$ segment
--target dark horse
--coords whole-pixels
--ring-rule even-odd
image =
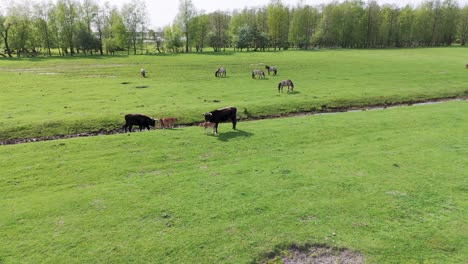
[[[268,75],[270,75],[270,71],[273,71],[273,74],[276,75],[277,75],[277,67],[275,66],[271,66],[271,67],[267,65],[266,64],[265,69],[267,69],[268,73]]]
[[[263,71],[261,70],[253,70],[252,73],[252,77],[254,80],[256,75],[257,76],[258,74],[259,78],[261,78],[265,79],[265,75]]]
[[[220,69],[219,67],[215,73],[215,77],[222,77],[220,76],[226,77],[226,69],[221,67]]]
[[[278,92],[283,92],[283,86],[288,86],[288,91],[286,92],[293,91],[294,87],[294,85],[292,81],[290,80],[282,80],[284,81],[280,81],[278,85]]]

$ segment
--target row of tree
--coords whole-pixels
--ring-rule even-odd
[[[460,7],[455,0],[428,0],[415,7],[410,6],[380,5],[373,0],[366,2],[358,0],[350,0],[315,6],[307,5],[302,2],[292,7],[284,5],[281,0],[272,0],[266,6],[226,12],[220,11],[207,14],[197,10],[191,0],[179,0],[179,12],[173,24],[157,30],[148,29],[149,15],[143,0],[135,0],[118,8],[107,3],[100,5],[98,0],[58,0],[54,2],[42,2],[31,5],[27,2],[16,2],[7,7],[5,12],[0,14],[1,56],[34,56],[40,52],[50,56],[57,50],[59,55],[90,54],[112,54],[118,50],[125,50],[129,53],[147,52],[153,49],[159,52],[201,52],[208,46],[217,52],[229,47],[242,50],[286,49],[292,47],[306,49],[317,46],[325,47],[364,48],[436,46],[450,45],[457,41],[464,46],[468,37],[468,6]]]

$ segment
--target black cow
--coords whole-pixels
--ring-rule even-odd
[[[236,121],[237,123],[236,115],[237,111],[236,107],[225,107],[225,108],[214,110],[208,113],[204,113],[203,115],[205,119],[205,121],[210,122],[215,124],[213,128],[213,133],[216,134],[217,132],[218,123],[220,122],[224,122],[229,120],[232,121],[233,127],[233,129],[236,129]]]
[[[141,132],[145,128],[149,129],[150,131],[150,126],[155,126],[155,122],[156,122],[154,119],[144,115],[140,114],[127,114],[125,117],[125,122],[126,122],[123,127],[125,130],[125,132],[127,132],[127,128],[129,128],[129,132],[132,132],[132,126],[134,125],[138,125]]]

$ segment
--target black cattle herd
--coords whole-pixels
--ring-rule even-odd
[[[237,121],[237,108],[232,106],[214,110],[203,114],[205,122],[200,125],[206,128],[209,127],[213,127],[213,134],[217,134],[218,123],[222,122],[231,121],[233,126],[232,128],[235,130]],[[146,128],[146,129],[150,130],[150,126],[156,127],[156,122],[159,122],[161,128],[167,128],[165,124],[164,120],[177,120],[174,118],[163,118],[159,120],[140,114],[127,114],[125,117],[125,123],[122,128],[126,132],[132,132],[132,126],[138,126],[140,131]],[[283,86],[287,86],[288,88],[287,92],[293,91],[294,85],[292,81],[288,79],[289,80],[283,80],[278,83],[278,92],[283,92]],[[265,73],[261,70],[256,69],[252,71],[252,79],[259,75],[259,78],[265,78]],[[215,77],[226,77],[226,69],[221,67],[216,70]],[[277,75],[277,66],[266,66],[265,69],[267,70],[269,75],[273,71],[273,75]],[[146,78],[146,71],[142,68],[140,72],[142,77]]]

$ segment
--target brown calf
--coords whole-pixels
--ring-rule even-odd
[[[177,120],[177,118],[169,117],[165,117],[167,118],[163,118],[159,119],[159,127],[162,128],[174,128],[175,123]]]

